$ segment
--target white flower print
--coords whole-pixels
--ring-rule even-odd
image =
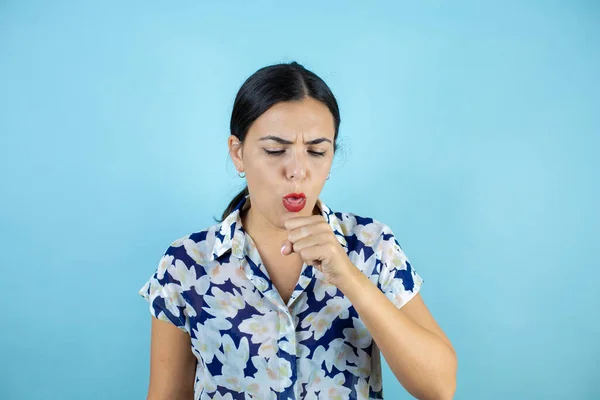
[[[206,272],[210,279],[213,284],[221,285],[225,283],[229,278],[232,267],[230,264],[224,263],[220,263],[216,261],[213,261],[206,264],[204,268],[205,268]]]
[[[171,255],[165,254],[165,255],[161,257],[156,273],[156,277],[159,281],[164,279],[164,275],[167,270],[169,266],[171,266],[175,258]]]
[[[353,328],[347,328],[343,330],[343,334],[346,341],[356,347],[361,348],[365,348],[369,346],[372,342],[372,337],[366,326],[363,321],[358,318],[353,317]]]
[[[368,277],[377,272],[375,268],[378,262],[378,257],[373,254],[365,261],[363,253],[358,253],[354,250],[349,256],[352,262],[359,268],[362,273]]]
[[[252,283],[246,274],[243,268],[239,267],[232,266],[232,272],[229,277],[231,284],[242,289],[248,289],[254,287]]]
[[[371,352],[371,369],[369,377],[369,383],[372,389],[376,392],[382,391],[382,372],[380,367],[381,363],[381,354],[377,344],[373,341],[373,346]]]
[[[243,299],[234,288],[235,294],[227,293],[215,286],[213,286],[211,291],[214,296],[204,295],[204,302],[207,304],[202,308],[214,316],[221,316],[229,318],[235,317],[240,309],[244,308],[245,304]]]
[[[340,227],[342,233],[347,236],[351,235],[357,225],[356,218],[352,215],[347,214],[349,215],[345,215],[340,219],[338,219],[338,223]]]
[[[296,332],[296,336],[298,343],[302,342],[312,337],[313,335],[311,331],[306,330],[304,331],[298,331]]]
[[[369,385],[366,378],[359,378],[357,383],[355,386],[355,388],[357,392],[358,398],[364,399],[368,399],[369,397]]]
[[[196,282],[196,271],[194,267],[188,268],[183,261],[178,259],[168,267],[168,272],[171,277],[180,282],[180,285],[183,291],[189,290]]]
[[[310,354],[310,350],[308,347],[308,346],[301,344],[297,344],[297,356],[301,358],[306,358]]]
[[[194,334],[191,339],[192,345],[201,355],[206,363],[212,363],[215,353],[221,345],[222,339],[220,331],[232,329],[232,325],[228,320],[216,317],[218,318],[207,319],[203,326],[198,322],[195,329],[192,329]]]
[[[202,296],[207,293],[208,290],[210,286],[210,277],[206,275],[204,275],[197,279],[194,285],[195,290],[198,295]]]
[[[263,382],[277,392],[281,392],[292,384],[291,378],[291,366],[289,362],[283,358],[271,357],[268,360],[263,357],[255,356],[251,358],[254,366],[258,371],[254,376],[254,380],[257,382]]]
[[[201,296],[205,294],[208,289],[210,285],[210,278],[205,275],[197,279],[193,286],[196,292]],[[197,316],[196,310],[191,304],[187,303],[185,305],[185,311],[188,317],[192,318]]]
[[[331,373],[333,365],[340,371],[350,370],[351,366],[348,366],[348,362],[356,363],[356,357],[352,348],[344,342],[342,338],[337,338],[330,343],[323,357],[327,370]]]
[[[169,283],[164,285],[161,295],[165,301],[165,305],[170,313],[177,317],[181,316],[180,315],[179,307],[185,307],[185,301],[181,295],[182,289],[180,285],[173,283]]]
[[[355,234],[360,241],[366,246],[373,247],[381,236],[382,230],[381,224],[375,222],[367,225],[366,226],[360,225],[356,227]]]
[[[391,282],[387,288],[385,294],[397,307],[401,307],[405,304],[416,294],[416,290],[408,291],[404,289],[404,284],[401,278],[394,278]],[[412,277],[415,284],[415,288],[419,288],[417,287],[420,286],[420,278]]]
[[[336,316],[341,319],[345,319],[349,317],[349,309],[351,306],[351,304],[345,297],[337,296],[327,301],[326,306],[319,312],[333,319]]]
[[[203,360],[201,359],[197,362],[196,377],[196,382],[194,388],[196,396],[199,394],[199,391],[203,390],[207,393],[215,392],[217,389],[217,384],[213,377],[207,369]]]
[[[249,359],[249,344],[247,338],[243,336],[237,349],[230,335],[226,334],[222,337],[223,352],[216,350],[215,355],[222,365],[222,374],[216,378],[219,385],[235,391],[242,391],[245,385],[244,370]]]
[[[400,247],[394,240],[390,238],[383,244],[382,253],[382,259],[386,264],[389,269],[406,269],[406,262],[408,260],[405,254]]]
[[[196,317],[197,315],[196,309],[190,304],[186,302],[185,305],[185,310],[184,312],[187,317],[190,318]]]
[[[258,310],[263,310],[267,308],[269,303],[266,298],[262,294],[262,293],[253,287],[251,288],[242,288],[241,290],[243,298],[247,304],[254,308]]]
[[[298,360],[298,379],[300,384],[309,383],[314,383],[315,381],[319,381],[319,376],[324,376],[325,371],[322,368],[323,362],[326,352],[323,346],[319,346],[313,353],[312,357],[309,357],[310,349],[304,345],[299,345]]]
[[[302,295],[301,296],[297,298],[293,304],[294,314],[296,315],[304,313],[309,307],[308,302],[307,300],[308,296]]]
[[[306,394],[303,399],[306,400],[319,400],[319,395],[315,392],[322,391],[323,382],[324,382],[326,378],[325,371],[324,371],[318,367],[314,369],[313,365],[309,364],[310,365],[303,365],[304,369],[309,368],[306,372],[309,375],[307,380],[301,379],[300,382],[302,383],[306,382]],[[302,364],[308,364],[307,362]],[[311,366],[313,369],[311,370]]]
[[[184,244],[185,240],[188,240],[191,235],[187,235],[177,239],[170,244],[170,248],[171,247],[175,248],[180,247]]]
[[[211,399],[214,400],[233,400],[233,397],[231,393],[226,393],[225,395],[221,395],[218,391],[215,391],[215,393],[211,395]]]
[[[335,296],[337,292],[337,287],[322,280],[318,280],[314,286],[314,295],[316,300],[321,301],[325,296],[326,293],[331,297]]]
[[[318,313],[316,313],[316,316],[312,322],[310,326],[309,330],[313,331],[315,340],[320,339],[331,326],[332,322],[325,317]],[[309,317],[303,322],[303,323],[307,321]]]
[[[317,312],[314,312],[308,315],[302,322],[301,327],[310,329],[308,330],[314,332],[314,337],[316,340],[320,339],[331,326],[336,317],[343,319],[348,318],[350,304],[346,299],[339,296],[337,296],[329,300],[328,300],[325,307]]]
[[[182,242],[187,254],[198,264],[201,265],[205,265],[212,255],[212,246],[209,241],[205,240],[200,242],[196,242],[192,239],[186,238]]]
[[[263,315],[255,314],[244,320],[239,324],[239,329],[240,331],[251,335],[251,342],[256,344],[261,343],[258,352],[259,355],[263,357],[271,357],[275,355],[277,351],[277,339],[278,335],[276,329],[278,316],[276,312],[269,312]]]
[[[369,377],[371,368],[371,358],[368,353],[361,349],[356,350],[358,354],[356,357],[353,352],[350,361],[357,366],[348,366],[346,369],[351,372],[356,376],[360,377],[365,378]]]
[[[279,349],[291,355],[296,355],[296,349],[293,344],[293,343],[284,338],[279,343]],[[307,346],[301,345],[299,345],[305,347]]]
[[[305,399],[318,399],[315,397],[315,392],[319,391],[320,393],[318,398],[325,398],[328,400],[348,400],[351,392],[351,389],[344,386],[345,380],[343,373],[339,373],[332,378],[324,374],[321,369],[314,377],[313,381],[309,382],[306,386],[308,393]]]
[[[253,377],[246,377],[246,383],[245,387],[246,395],[246,399],[251,400],[258,399],[263,400],[278,400],[277,393],[271,391],[270,387],[267,382],[261,381]]]
[[[344,386],[344,381],[338,384],[335,378],[330,380],[335,383],[329,385],[328,389],[324,390],[322,394],[326,395],[328,400],[348,400],[351,392],[351,389]]]

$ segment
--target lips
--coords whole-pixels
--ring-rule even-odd
[[[303,193],[291,193],[283,197],[282,201],[284,206],[288,211],[293,212],[299,212],[305,207],[306,203],[306,195]]]

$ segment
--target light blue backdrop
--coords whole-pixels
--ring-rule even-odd
[[[391,225],[418,272],[427,280],[421,294],[453,342],[459,355],[458,399],[600,399],[599,226],[600,7],[593,1],[481,2],[330,2],[223,1],[45,2],[6,0],[0,2],[0,313],[0,400],[61,399],[143,399],[147,390],[150,318],[145,301],[136,294],[172,240],[210,225],[241,183],[226,155],[230,108],[237,89],[248,75],[268,63],[297,60],[323,77],[337,95],[342,111],[342,149],[322,198],[335,209],[373,216]],[[384,388],[387,399],[410,399],[386,366]]]

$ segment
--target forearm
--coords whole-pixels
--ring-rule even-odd
[[[156,393],[150,391],[147,396],[146,400],[194,400],[194,392],[192,387],[192,390],[187,389],[181,390],[175,390],[171,392]]]
[[[345,282],[340,289],[350,301],[360,316],[399,382],[414,396],[419,399],[451,399],[455,389],[457,362],[455,354],[451,347],[438,336],[414,322],[392,303],[364,274],[357,270]]]

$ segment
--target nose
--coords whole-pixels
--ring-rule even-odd
[[[286,174],[288,179],[293,180],[303,180],[306,176],[306,172],[307,168],[305,156],[302,151],[293,151],[288,164],[286,167]]]

